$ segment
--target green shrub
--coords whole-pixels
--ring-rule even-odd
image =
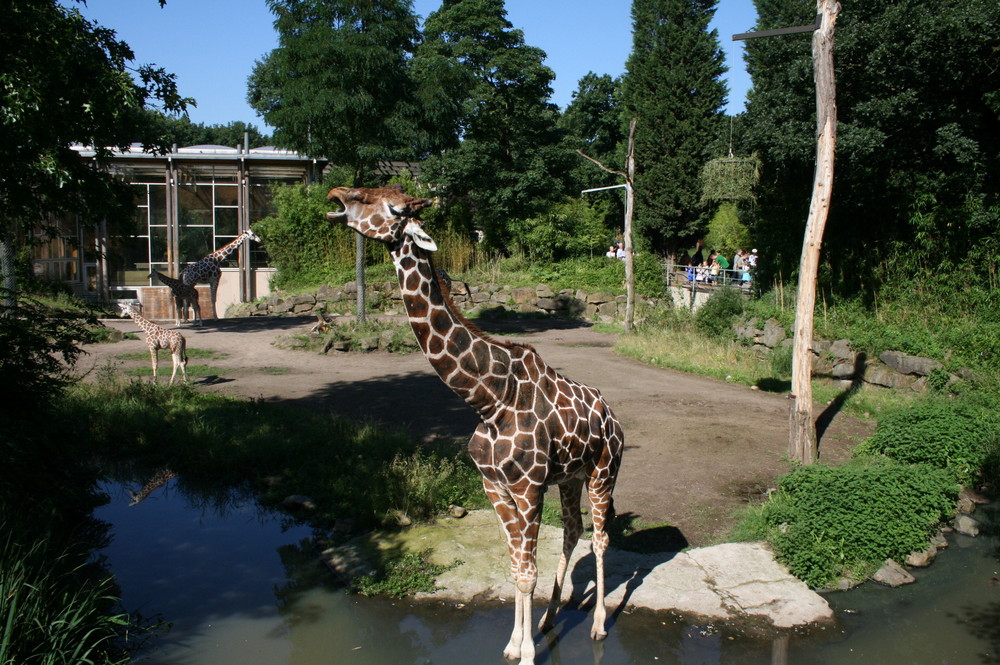
[[[945,471],[924,465],[905,465],[886,460],[874,463],[861,461],[838,467],[814,465],[799,468],[779,480],[779,492],[763,509],[771,543],[791,572],[814,587],[826,587],[840,575],[865,567],[869,568],[890,557],[900,558],[925,546],[932,531],[951,514],[958,489],[952,477]]]
[[[980,411],[950,400],[933,400],[891,413],[880,419],[874,435],[858,446],[854,455],[882,455],[904,463],[923,464],[947,470],[957,482],[968,483],[978,475],[986,459],[986,443],[997,437],[997,426],[986,419]]]
[[[695,316],[695,325],[702,332],[714,338],[733,337],[732,325],[744,312],[745,301],[737,289],[723,288],[717,290],[698,310]]]
[[[430,550],[421,552],[408,551],[386,557],[380,561],[379,567],[370,574],[355,579],[352,584],[355,591],[367,596],[387,596],[400,598],[413,593],[422,592],[434,592],[437,588],[436,577],[462,563],[458,560],[449,565],[432,564],[429,560]]]

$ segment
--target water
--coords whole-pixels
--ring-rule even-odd
[[[111,483],[104,488],[112,500],[94,514],[113,525],[114,541],[99,553],[120,582],[125,608],[172,623],[138,659],[148,665],[372,665],[507,663],[501,656],[514,616],[511,606],[474,607],[371,599],[346,593],[316,559],[311,530],[261,510],[250,500],[233,498],[218,505],[199,505],[179,492],[172,482],[132,508],[123,487]],[[916,572],[919,582],[898,590],[872,585],[827,596],[838,615],[837,626],[777,636],[738,634],[719,627],[689,624],[653,612],[627,611],[616,614],[606,642],[594,644],[589,638],[590,618],[582,611],[563,611],[551,636],[536,636],[537,663],[622,665],[637,663],[716,664],[839,663],[940,664],[1000,663],[1000,587],[990,581],[1000,577],[996,537],[956,538],[930,569]]]

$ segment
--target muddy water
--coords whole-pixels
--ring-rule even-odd
[[[172,623],[139,658],[150,665],[396,665],[506,663],[501,655],[514,616],[510,606],[488,607],[414,605],[405,601],[375,600],[348,594],[333,584],[328,573],[316,562],[309,528],[282,523],[282,517],[260,511],[251,501],[234,498],[210,504],[185,497],[170,483],[133,508],[120,484],[104,487],[112,501],[94,514],[113,525],[114,541],[99,553],[120,582],[125,608]],[[644,611],[616,613],[607,641],[595,645],[589,638],[589,618],[583,611],[563,611],[551,636],[536,636],[537,663],[622,665],[636,663],[721,664],[822,663],[1000,663],[1000,589],[990,578],[1000,578],[997,538],[958,538],[930,569],[918,572],[918,583],[892,591],[875,585],[827,596],[839,616],[837,626],[779,637],[735,634],[714,626],[694,625]]]

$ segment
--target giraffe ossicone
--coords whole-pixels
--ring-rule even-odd
[[[561,601],[568,561],[583,531],[580,504],[584,487],[590,499],[594,530],[592,542],[596,573],[595,605],[591,636],[595,641],[606,637],[604,556],[609,540],[606,528],[613,515],[612,496],[624,446],[624,433],[612,410],[597,390],[561,376],[530,346],[495,340],[477,329],[455,306],[439,272],[434,268],[431,254],[437,247],[416,215],[432,201],[406,195],[399,185],[379,188],[332,188],[327,197],[342,204],[343,211],[327,213],[327,219],[344,224],[367,237],[384,242],[393,260],[410,325],[425,356],[442,380],[480,415],[481,421],[468,444],[469,452],[483,478],[483,487],[506,534],[516,592],[514,628],[503,655],[527,665],[534,663],[535,648],[531,618],[532,598],[537,581],[536,550],[545,488],[558,485],[564,530],[563,547],[549,603],[538,627],[542,630],[550,628]]]

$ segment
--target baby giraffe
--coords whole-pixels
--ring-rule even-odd
[[[168,385],[172,386],[179,366],[184,380],[187,383],[186,366],[187,362],[186,347],[186,341],[182,334],[175,330],[167,330],[140,315],[129,302],[120,302],[121,316],[130,316],[133,320],[146,334],[146,343],[149,349],[154,383],[156,382],[157,373],[158,349],[170,349],[173,365],[171,377]]]

